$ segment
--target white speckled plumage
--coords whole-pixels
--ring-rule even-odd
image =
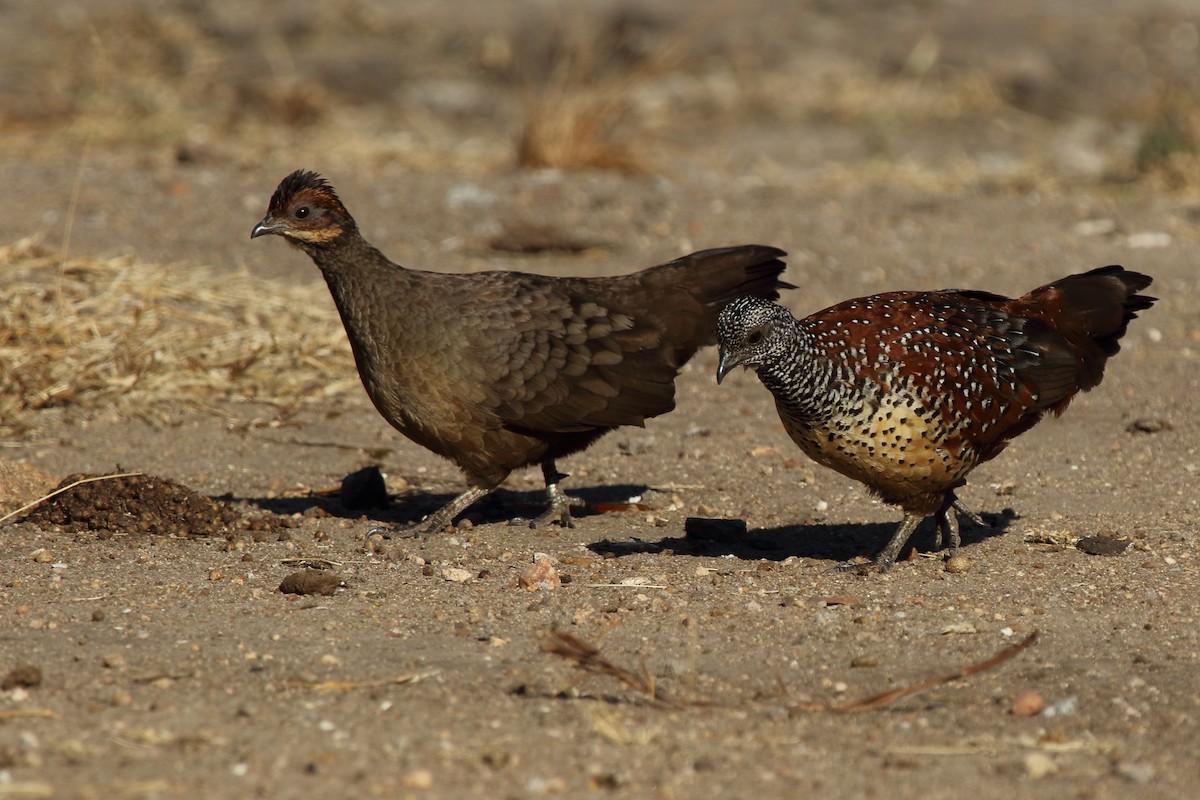
[[[790,437],[812,459],[858,481],[905,512],[905,520],[875,563],[886,572],[921,519],[937,513],[940,539],[945,534],[952,549],[959,543],[954,508],[969,514],[953,494],[973,468],[999,454],[1008,442],[1049,413],[1061,413],[1075,393],[1099,384],[1107,358],[1116,353],[1129,320],[1154,300],[1135,293],[1151,283],[1148,277],[1116,267],[1106,267],[1051,283],[1015,300],[977,291],[893,292],[850,300],[797,321],[784,307],[754,297],[731,302],[718,318],[719,380],[737,365],[753,368],[774,397],[779,415]]]

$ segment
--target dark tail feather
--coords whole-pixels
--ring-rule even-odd
[[[1107,359],[1120,351],[1120,340],[1126,333],[1129,322],[1137,317],[1137,312],[1150,308],[1157,298],[1136,293],[1152,284],[1151,277],[1113,265],[1068,277],[1034,290],[1017,302],[1034,312],[1029,316],[1039,317],[1065,338],[1079,364],[1078,389],[1088,390],[1098,385],[1102,379]]]

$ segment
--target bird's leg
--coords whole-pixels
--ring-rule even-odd
[[[962,503],[958,498],[951,495],[944,504],[937,517],[937,533],[935,543],[935,549],[940,550],[946,546],[950,547],[952,556],[960,544],[959,527],[956,512],[966,517],[972,522],[982,527],[991,527],[980,516]]]
[[[960,543],[959,523],[953,507],[943,507],[937,517],[937,531],[935,541],[935,550],[941,551],[944,547],[949,547],[951,556],[956,553]]]
[[[924,515],[905,512],[904,518],[889,542],[877,556],[874,563],[879,573],[886,573],[895,562],[902,549],[924,518]]]
[[[455,517],[474,503],[490,494],[495,489],[478,487],[470,487],[420,522],[405,526],[399,526],[391,530],[391,534],[414,538],[424,535],[431,535],[439,532],[453,521]],[[371,533],[384,529],[372,529]]]
[[[982,527],[992,527],[981,516],[962,503],[956,496],[953,500],[953,508],[961,514],[969,519],[975,524]]]
[[[553,459],[546,459],[541,465],[546,486],[547,506],[545,511],[530,522],[530,527],[535,528],[558,521],[563,528],[573,528],[574,524],[570,510],[572,506],[581,506],[585,503],[580,499],[568,497],[558,486],[559,481],[570,476],[558,471]]]

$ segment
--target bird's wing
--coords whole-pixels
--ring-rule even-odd
[[[664,330],[647,315],[628,312],[619,295],[630,288],[625,282],[578,279],[550,279],[510,273],[490,273],[487,280],[475,283],[480,293],[466,319],[468,352],[462,362],[478,372],[470,381],[481,388],[477,401],[511,430],[565,432],[623,425],[642,425],[645,419],[674,408],[674,381],[678,368],[669,347],[664,346]]]

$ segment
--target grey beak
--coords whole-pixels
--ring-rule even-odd
[[[263,235],[277,233],[280,227],[278,223],[269,215],[268,215],[253,228],[250,238],[256,238]]]
[[[739,356],[721,348],[720,353],[720,359],[716,374],[717,382],[719,385],[729,372],[742,363],[742,359]]]

